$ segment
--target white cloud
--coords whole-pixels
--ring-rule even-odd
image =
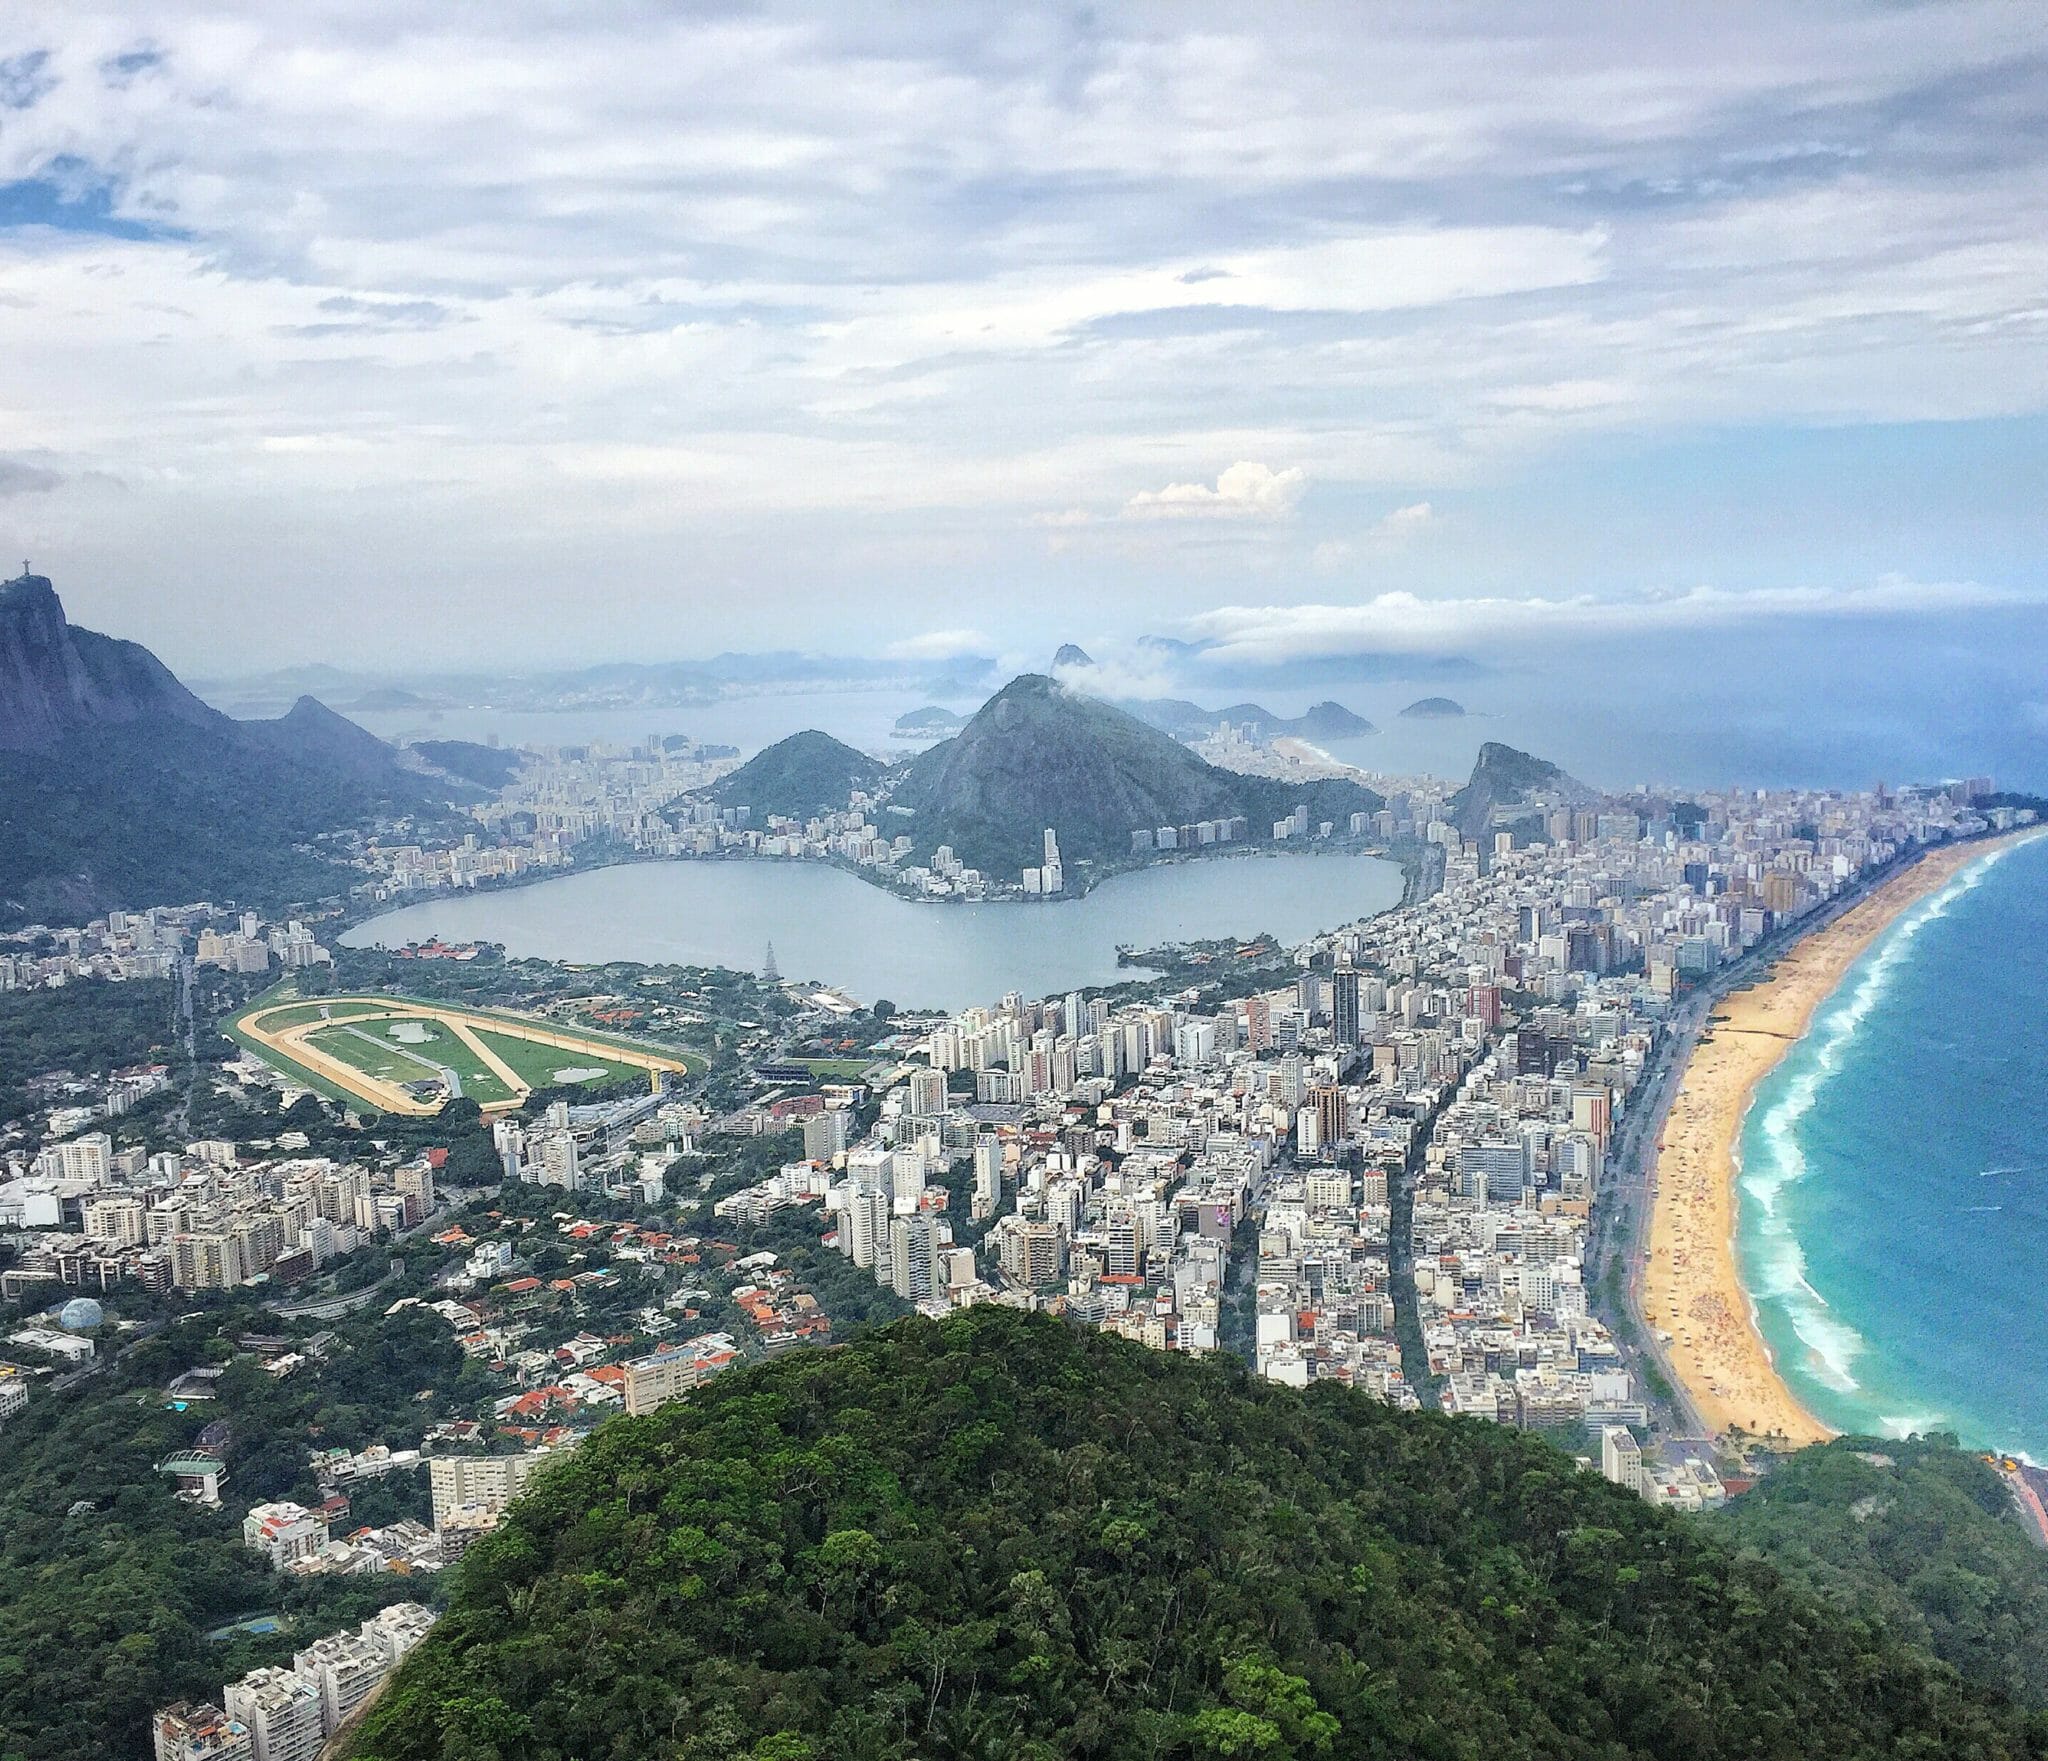
[[[1620,598],[1467,597],[1425,598],[1409,592],[1389,592],[1355,604],[1224,606],[1187,620],[1187,632],[1206,644],[1209,660],[1271,663],[1372,652],[1496,652],[1528,643],[1582,636],[1680,631],[1792,618],[1846,618],[1927,614],[2043,602],[2048,597],[1970,582],[1926,583],[1888,577],[1863,586],[1836,588],[1785,588],[1732,591],[1703,587],[1661,595]]]
[[[927,632],[890,643],[885,652],[889,658],[926,661],[940,661],[962,657],[989,655],[997,645],[978,629],[952,629]]]
[[[1131,701],[1175,695],[1180,688],[1171,670],[1161,663],[1112,655],[1093,659],[1086,665],[1070,664],[1053,669],[1053,676],[1069,690],[1107,701]]]
[[[1434,517],[1431,503],[1423,501],[1392,510],[1372,525],[1370,537],[1385,546],[1404,542],[1423,532],[1432,524]]]
[[[864,589],[916,597],[904,623],[1001,622],[1119,597],[1152,624],[1204,577],[1300,565],[1330,572],[1370,559],[1388,587],[1427,584],[1450,545],[1409,545],[1421,518],[1330,529],[1323,504],[1386,506],[1421,482],[1456,503],[1459,553],[1570,567],[1574,446],[1636,448],[1793,427],[1913,424],[1937,465],[1943,428],[2048,409],[2048,250],[2038,144],[2048,133],[2037,36],[2000,0],[1928,8],[1788,9],[1710,42],[1649,9],[1298,10],[1257,24],[1205,1],[1163,13],[1037,11],[967,0],[942,31],[914,14],[795,7],[563,9],[547,0],[424,10],[392,0],[284,9],[159,0],[146,10],[155,60],[106,76],[139,39],[133,0],[71,0],[0,10],[0,64],[45,49],[28,107],[5,111],[0,178],[61,184],[85,227],[0,226],[0,325],[9,454],[36,475],[1,474],[0,549],[93,581],[102,622],[177,646],[379,642],[409,652],[424,593],[519,588],[520,610],[470,627],[554,660],[564,626],[595,647],[625,629],[675,650],[776,641],[795,613],[857,635]],[[166,537],[206,597],[208,635],[163,591]],[[1738,545],[1676,505],[1669,543]],[[1557,465],[1560,496],[1536,514],[1516,479]],[[1980,553],[2025,555],[2024,512]],[[1837,503],[1804,528],[1860,524]]]
[[[1291,516],[1307,484],[1304,472],[1297,466],[1276,472],[1263,463],[1242,460],[1221,471],[1213,487],[1199,483],[1176,483],[1132,496],[1124,505],[1124,517],[1135,519],[1217,518],[1274,520]]]

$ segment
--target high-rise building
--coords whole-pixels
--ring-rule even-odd
[[[1338,966],[1332,976],[1332,1027],[1334,1040],[1340,1046],[1357,1046],[1361,1040],[1360,973],[1348,966]]]
[[[683,1344],[664,1344],[647,1356],[624,1363],[624,1408],[629,1415],[641,1416],[670,1401],[682,1398],[698,1387],[704,1376],[703,1364],[695,1351]]]
[[[226,1687],[222,1700],[228,1714],[248,1727],[252,1740],[253,1761],[316,1761],[327,1735],[320,1692],[314,1684],[290,1669],[260,1668]]]
[[[918,1212],[906,1217],[893,1218],[890,1230],[890,1284],[900,1297],[913,1302],[928,1301],[942,1290],[941,1247],[935,1220],[929,1212]]]
[[[454,1512],[471,1508],[495,1514],[517,1497],[537,1471],[559,1458],[560,1450],[538,1450],[519,1454],[490,1456],[436,1456],[429,1460],[433,1524],[438,1531]]]
[[[1639,1494],[1642,1489],[1642,1462],[1640,1446],[1634,1436],[1625,1426],[1613,1425],[1604,1428],[1602,1434],[1602,1472],[1606,1479]]]
[[[972,1204],[973,1220],[981,1221],[993,1215],[1000,1203],[1003,1154],[999,1140],[991,1134],[984,1133],[977,1138],[974,1154],[975,1183]]]
[[[948,1086],[945,1072],[937,1069],[919,1069],[911,1075],[908,1086],[909,1111],[912,1117],[923,1119],[940,1119],[947,1110]]]

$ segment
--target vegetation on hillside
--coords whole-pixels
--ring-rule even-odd
[[[1002,1308],[888,1327],[834,1353],[803,1352],[722,1379],[683,1404],[606,1426],[463,1563],[448,1616],[368,1717],[353,1747],[359,1761],[823,1761],[909,1761],[909,1757],[1528,1757],[2025,1756],[2048,1752],[2048,1722],[1967,1685],[1951,1670],[1784,1584],[1774,1570],[1579,1469],[1543,1441],[1501,1426],[1397,1413],[1336,1387],[1298,1393],[1251,1380],[1239,1365],[1160,1353]]]
[[[882,763],[822,732],[807,729],[770,745],[703,793],[720,806],[751,808],[757,821],[771,815],[805,819],[846,808],[853,790],[872,788],[884,772]]]
[[[279,1320],[252,1303],[227,1301],[172,1323],[69,1392],[46,1394],[7,1428],[0,1488],[0,1756],[10,1761],[147,1756],[150,1711],[178,1697],[216,1697],[222,1682],[261,1664],[289,1662],[294,1647],[421,1590],[401,1577],[280,1579],[242,1543],[236,1514],[177,1503],[156,1464],[214,1422],[230,1428],[228,1495],[238,1510],[263,1497],[315,1497],[307,1446],[415,1445],[427,1423],[469,1410],[492,1389],[463,1357],[440,1318],[413,1310],[387,1319],[381,1312],[340,1323],[329,1361],[280,1382],[246,1355],[227,1365],[216,1399],[178,1413],[164,1398],[164,1383],[187,1368],[223,1362],[237,1325],[275,1333]],[[207,1631],[259,1611],[283,1615],[283,1631],[212,1642]]]
[[[1724,1537],[1772,1556],[1783,1572],[1846,1611],[1882,1620],[1896,1633],[1951,1663],[1965,1675],[2034,1705],[2048,1707],[2048,1552],[2033,1542],[2014,1518],[2011,1496],[1990,1465],[1941,1436],[1905,1441],[1847,1438],[1800,1451],[1727,1509],[1715,1524]]]
[[[1350,812],[1378,809],[1382,798],[1353,782],[1328,779],[1299,783],[1243,775],[1208,764],[1181,743],[1118,708],[1063,688],[1047,677],[1025,674],[988,701],[959,735],[911,759],[890,793],[890,811],[908,809],[908,820],[884,817],[884,830],[907,829],[923,855],[949,844],[964,863],[1008,881],[1041,860],[1044,828],[1056,830],[1065,863],[1126,861],[1134,830],[1244,816],[1253,839],[1269,839],[1273,823],[1304,803],[1312,820],[1346,821]]]
[[[518,775],[525,762],[525,754],[520,750],[458,740],[413,741],[411,749],[423,759],[452,775],[494,792],[502,790]]]

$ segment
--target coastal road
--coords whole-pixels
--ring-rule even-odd
[[[1629,1356],[1651,1362],[1670,1391],[1668,1399],[1651,1392],[1640,1361],[1635,1365],[1657,1428],[1695,1439],[1709,1434],[1641,1306],[1641,1279],[1646,1264],[1658,1146],[1684,1070],[1720,989],[1681,1002],[1665,1028],[1638,1091],[1642,1099],[1630,1111],[1611,1153],[1599,1201],[1592,1210],[1588,1263],[1595,1279],[1596,1294],[1605,1291],[1605,1268],[1612,1253],[1622,1254],[1624,1315],[1607,1317],[1617,1336],[1632,1343]]]

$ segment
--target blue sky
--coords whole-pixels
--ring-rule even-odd
[[[0,555],[33,557],[81,620],[139,637],[188,670],[453,655],[477,664],[690,656],[728,647],[990,652],[1027,659],[1070,635],[1141,684],[1144,632],[1205,640],[1266,669],[1385,650],[1521,658],[1541,646],[1874,619],[1997,622],[2040,598],[2048,397],[2048,14],[2013,5],[1726,7],[1674,18],[1641,6],[859,8],[496,5],[106,6],[0,9]]]

